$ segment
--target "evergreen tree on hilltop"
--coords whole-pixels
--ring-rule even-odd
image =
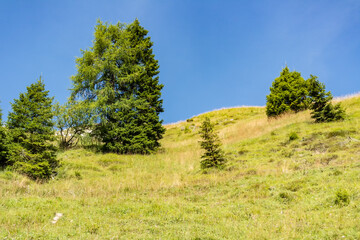
[[[330,91],[325,93],[325,85],[319,81],[316,76],[311,75],[309,80],[307,80],[308,84],[309,92],[309,96],[312,102],[310,109],[312,110],[311,117],[315,119],[315,122],[326,122],[342,120],[345,118],[345,112],[339,103],[335,105],[332,104],[331,101],[333,97]]]
[[[202,169],[213,168],[223,168],[226,162],[223,152],[220,147],[221,147],[221,143],[217,134],[214,129],[214,125],[213,125],[208,117],[207,117],[200,127],[200,136],[202,137],[203,141],[200,142],[201,147],[205,150],[204,154],[201,156],[202,160],[201,163],[201,167]]]
[[[298,112],[307,109],[309,104],[309,101],[307,97],[308,91],[307,85],[306,81],[302,78],[300,73],[295,71],[290,72],[288,67],[285,67],[282,71],[279,77],[275,79],[270,89],[270,93],[267,97],[266,109],[266,113],[268,117],[274,117],[279,115],[285,112],[291,111]]]
[[[161,96],[163,85],[159,84],[158,74],[159,65],[152,52],[152,44],[150,37],[146,37],[148,31],[141,27],[137,19],[131,24],[126,26],[122,24],[113,25],[103,24],[100,20],[95,28],[95,38],[93,47],[83,52],[83,56],[77,59],[78,73],[72,78],[73,82],[72,98],[95,103],[98,116],[98,123],[92,133],[104,142],[103,150],[120,153],[136,153],[147,154],[159,147],[159,142],[165,130],[159,118],[159,113],[163,112]]]
[[[13,165],[15,169],[25,174],[34,179],[44,179],[49,178],[59,163],[56,159],[55,153],[57,149],[52,143],[54,140],[53,118],[54,114],[52,110],[52,104],[53,98],[50,98],[41,79],[27,87],[27,92],[20,94],[19,99],[15,99],[12,105],[12,112],[10,112],[7,125],[11,135],[11,143],[9,146],[9,164]]]

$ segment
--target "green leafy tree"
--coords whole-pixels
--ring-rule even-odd
[[[205,150],[204,154],[201,156],[202,160],[201,163],[201,167],[202,169],[213,168],[223,168],[226,162],[226,160],[222,151],[220,147],[221,147],[221,143],[217,134],[214,129],[214,125],[211,123],[210,118],[207,117],[203,122],[200,128],[200,135],[203,139],[200,143],[201,147]]]
[[[49,97],[41,78],[36,82],[27,87],[27,92],[20,94],[19,99],[15,99],[12,105],[12,112],[10,112],[8,119],[7,126],[11,134],[11,144],[9,144],[9,158],[8,162],[17,170],[25,174],[34,179],[45,179],[49,178],[59,164],[55,154],[57,149],[53,144],[54,138],[53,120],[54,114],[52,108],[52,104],[53,98]]]
[[[141,27],[138,20],[128,25],[120,24],[115,25],[103,24],[100,20],[95,28],[95,39],[91,48],[82,52],[82,56],[76,60],[78,72],[73,78],[72,99],[94,103],[97,118],[93,133],[97,137],[104,143],[103,150],[120,153],[137,153],[146,154],[152,152],[160,146],[159,141],[162,137],[165,130],[158,115],[163,112],[161,96],[163,85],[159,83],[158,73],[159,65],[152,51],[153,44],[147,35],[148,31]]]
[[[73,101],[69,101],[63,105],[55,104],[54,108],[55,112],[55,125],[57,129],[57,134],[59,137],[59,145],[61,149],[67,149],[73,147],[77,145],[82,135],[91,129],[93,123],[93,119],[92,108],[86,105],[82,102],[78,103]]]
[[[308,82],[309,96],[312,102],[310,109],[312,110],[311,115],[312,118],[315,119],[315,122],[326,122],[342,120],[345,118],[345,112],[339,103],[335,105],[332,104],[331,101],[333,97],[330,91],[325,93],[325,85],[319,81],[316,76],[311,75],[307,82]]]
[[[307,109],[309,104],[309,101],[307,97],[308,91],[307,85],[306,81],[302,78],[300,73],[295,71],[290,72],[288,67],[285,67],[282,71],[279,77],[275,79],[270,88],[270,93],[267,97],[266,109],[266,113],[268,117],[275,117],[285,112],[291,111],[298,112]]]

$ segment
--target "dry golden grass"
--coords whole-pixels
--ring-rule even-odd
[[[240,121],[235,124],[220,131],[220,136],[222,137],[224,144],[229,144],[241,141],[241,140],[255,138],[271,132],[277,129],[282,128],[285,126],[311,120],[310,116],[309,111],[302,112],[297,114],[291,113],[284,114],[276,118],[268,119],[265,114],[265,108],[264,113],[257,119],[250,121],[245,121],[247,120]]]
[[[360,96],[360,92],[356,92],[356,93],[349,94],[344,96],[334,97],[333,102],[338,103],[336,102],[341,102],[345,100],[353,100],[354,98],[358,98]]]

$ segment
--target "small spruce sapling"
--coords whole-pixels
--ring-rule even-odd
[[[202,158],[201,165],[202,170],[203,169],[214,168],[222,168],[225,166],[226,160],[224,156],[223,152],[220,147],[221,147],[221,143],[217,134],[214,129],[214,125],[213,125],[208,117],[207,117],[200,127],[200,135],[203,139],[200,143],[201,147],[205,150],[204,154],[200,157]]]
[[[339,103],[335,105],[332,104],[331,101],[333,97],[330,91],[325,93],[325,85],[318,80],[316,76],[311,75],[308,80],[309,96],[312,101],[310,108],[312,110],[311,115],[312,118],[315,119],[315,122],[328,122],[335,121],[344,120],[345,116],[345,112]]]

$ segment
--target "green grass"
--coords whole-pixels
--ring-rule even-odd
[[[265,108],[249,107],[218,110],[200,115],[183,122],[166,126],[167,131],[162,142],[163,149],[156,154],[148,156],[132,155],[99,154],[83,149],[67,151],[59,154],[62,164],[57,177],[44,184],[33,182],[19,174],[5,170],[0,172],[0,238],[17,239],[360,239],[360,97],[341,100],[348,115],[346,120],[342,122],[314,124],[308,111],[284,116],[274,120],[268,120],[265,115]],[[216,128],[223,143],[223,148],[229,161],[225,170],[202,174],[200,170],[200,158],[202,151],[199,146],[198,128],[207,115],[216,123]],[[56,224],[50,223],[56,213],[64,213]],[[299,136],[290,140],[290,134]]]

